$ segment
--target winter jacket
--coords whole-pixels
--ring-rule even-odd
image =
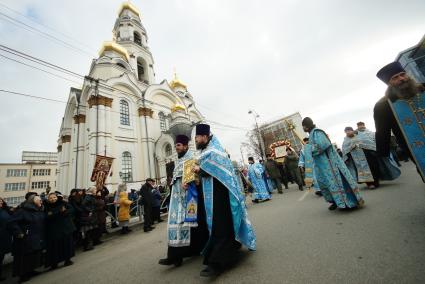
[[[152,207],[160,207],[161,199],[161,195],[160,191],[156,188],[153,188],[151,192],[152,192],[153,200]]]
[[[9,211],[3,208],[0,208],[0,255],[3,255],[11,251],[12,241],[12,236],[9,230],[8,229],[8,225],[11,219],[11,214],[10,216]]]
[[[45,247],[45,227],[46,217],[44,212],[42,208],[38,208],[34,203],[29,203],[27,202],[13,214],[10,222],[10,226],[13,233],[14,238],[21,240],[22,236],[22,243],[23,247],[15,248],[26,254],[36,251],[41,250]]]
[[[119,196],[119,203],[120,205],[118,213],[118,221],[128,221],[130,218],[130,206],[132,203],[133,202],[128,199],[128,193],[126,192],[121,192]]]
[[[97,224],[96,205],[95,197],[90,194],[88,194],[84,196],[84,197],[81,204],[81,210],[82,210],[80,218],[80,222],[82,226],[94,226]]]
[[[56,240],[73,233],[76,229],[72,219],[73,208],[66,202],[62,200],[59,200],[53,204],[47,202],[45,207],[46,221],[46,236],[47,240]]]

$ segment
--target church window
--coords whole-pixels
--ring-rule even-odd
[[[132,177],[132,157],[130,152],[126,151],[122,153],[122,167],[121,178],[123,182],[132,182],[133,178]]]
[[[160,127],[161,131],[166,131],[166,118],[163,112],[161,112],[159,113]]]
[[[141,38],[140,34],[136,32],[134,32],[134,42],[139,45],[141,46],[142,45]]]
[[[172,154],[172,146],[169,144],[168,143],[165,147],[165,153],[166,157],[170,157]]]
[[[121,100],[120,103],[120,121],[121,125],[130,125],[129,105],[127,101],[123,100]]]
[[[137,63],[138,77],[140,81],[143,81],[145,72],[145,70],[142,62],[138,61]]]

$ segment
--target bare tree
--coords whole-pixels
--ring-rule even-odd
[[[241,143],[241,147],[243,147],[248,155],[248,156],[252,156],[255,158],[260,159],[262,156],[262,145],[261,147],[259,142],[258,135],[258,134],[256,130],[252,130],[248,132],[247,131],[246,138],[247,136],[247,141]],[[265,138],[261,136],[260,140]],[[260,135],[262,134],[260,131]]]

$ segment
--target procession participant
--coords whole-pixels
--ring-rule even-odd
[[[182,180],[183,176],[184,162],[193,159],[193,153],[189,148],[189,138],[184,135],[176,135],[175,147],[178,157],[177,163],[173,173],[171,195],[168,216],[168,245],[167,258],[158,260],[160,265],[169,265],[180,266],[184,257],[188,257],[200,254],[201,250],[204,248],[209,236],[205,218],[205,212],[202,189],[196,186],[198,196],[197,219],[197,227],[193,226],[185,222],[187,207],[187,192],[183,185]]]
[[[306,153],[305,155],[306,150],[305,149],[310,147],[311,146],[307,143],[309,142],[309,138],[307,137],[303,139],[304,146],[300,152],[298,166],[300,170],[304,175],[304,179],[306,175],[305,172],[305,163],[306,159],[311,159],[311,157],[306,157]],[[311,174],[312,180],[311,184],[309,184],[309,188],[313,188],[315,192],[316,195],[321,196],[322,196],[322,194],[315,175],[314,172],[314,168],[311,169],[313,170]]]
[[[376,134],[377,153],[381,156],[388,157],[390,153],[391,132],[394,134],[400,147],[407,152],[416,165],[417,169],[425,183],[425,143],[423,139],[425,132],[425,116],[424,112],[425,106],[425,87],[417,82],[409,76],[399,62],[392,62],[379,70],[377,77],[388,85],[385,96],[376,103],[374,109],[374,115]]]
[[[294,182],[297,184],[300,191],[303,191],[303,183],[301,175],[301,173],[299,170],[298,164],[299,162],[299,158],[295,151],[288,147],[286,150],[287,154],[285,158],[285,164]]]
[[[249,165],[248,170],[248,179],[251,183],[254,189],[253,194],[253,201],[254,203],[258,203],[259,201],[263,201],[270,200],[271,198],[270,193],[268,192],[266,183],[264,180],[263,175],[264,171],[263,166],[259,163],[255,163],[254,158],[249,156],[248,161]]]
[[[360,194],[360,192],[356,182],[350,173],[348,169],[336,151],[326,133],[322,130],[316,127],[311,118],[307,117],[303,119],[302,124],[304,131],[309,133],[309,144],[311,147],[306,148],[306,155],[311,156],[312,160],[306,160],[306,173],[312,173],[314,168],[316,176],[319,186],[326,201],[331,203],[329,210],[353,208],[364,205],[364,201]]]
[[[281,177],[278,164],[277,163],[272,157],[271,154],[267,154],[267,160],[265,163],[265,165],[266,171],[269,177],[276,186],[278,190],[278,193],[282,194],[283,192],[281,181]]]
[[[343,159],[351,173],[358,183],[366,183],[369,188],[375,188],[379,187],[379,166],[377,161],[371,159],[371,163],[367,160],[366,153],[363,151],[367,149],[372,150],[375,146],[374,141],[369,141],[372,143],[365,144],[358,138],[354,131],[353,127],[346,127],[344,131],[346,134],[342,146]],[[372,167],[375,170],[372,174]]]
[[[205,124],[198,124],[196,127],[196,134],[195,138],[197,150],[200,150],[199,165],[194,166],[193,171],[200,175],[206,214],[207,225],[209,233],[209,240],[203,252],[204,258],[204,264],[208,266],[201,272],[201,276],[208,277],[212,277],[217,275],[223,270],[228,268],[237,261],[237,252],[240,248],[242,244],[251,250],[256,250],[256,236],[248,217],[244,198],[234,173],[232,164],[225,151],[216,137],[210,134],[210,126]]]

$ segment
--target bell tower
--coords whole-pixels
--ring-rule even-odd
[[[142,84],[149,85],[155,83],[155,75],[153,67],[154,61],[148,46],[148,38],[146,30],[142,24],[141,19],[141,15],[138,9],[134,5],[129,2],[124,2],[121,6],[118,12],[118,17],[114,26],[113,33],[114,41],[126,49],[130,58],[129,62],[136,74],[135,75]]]

